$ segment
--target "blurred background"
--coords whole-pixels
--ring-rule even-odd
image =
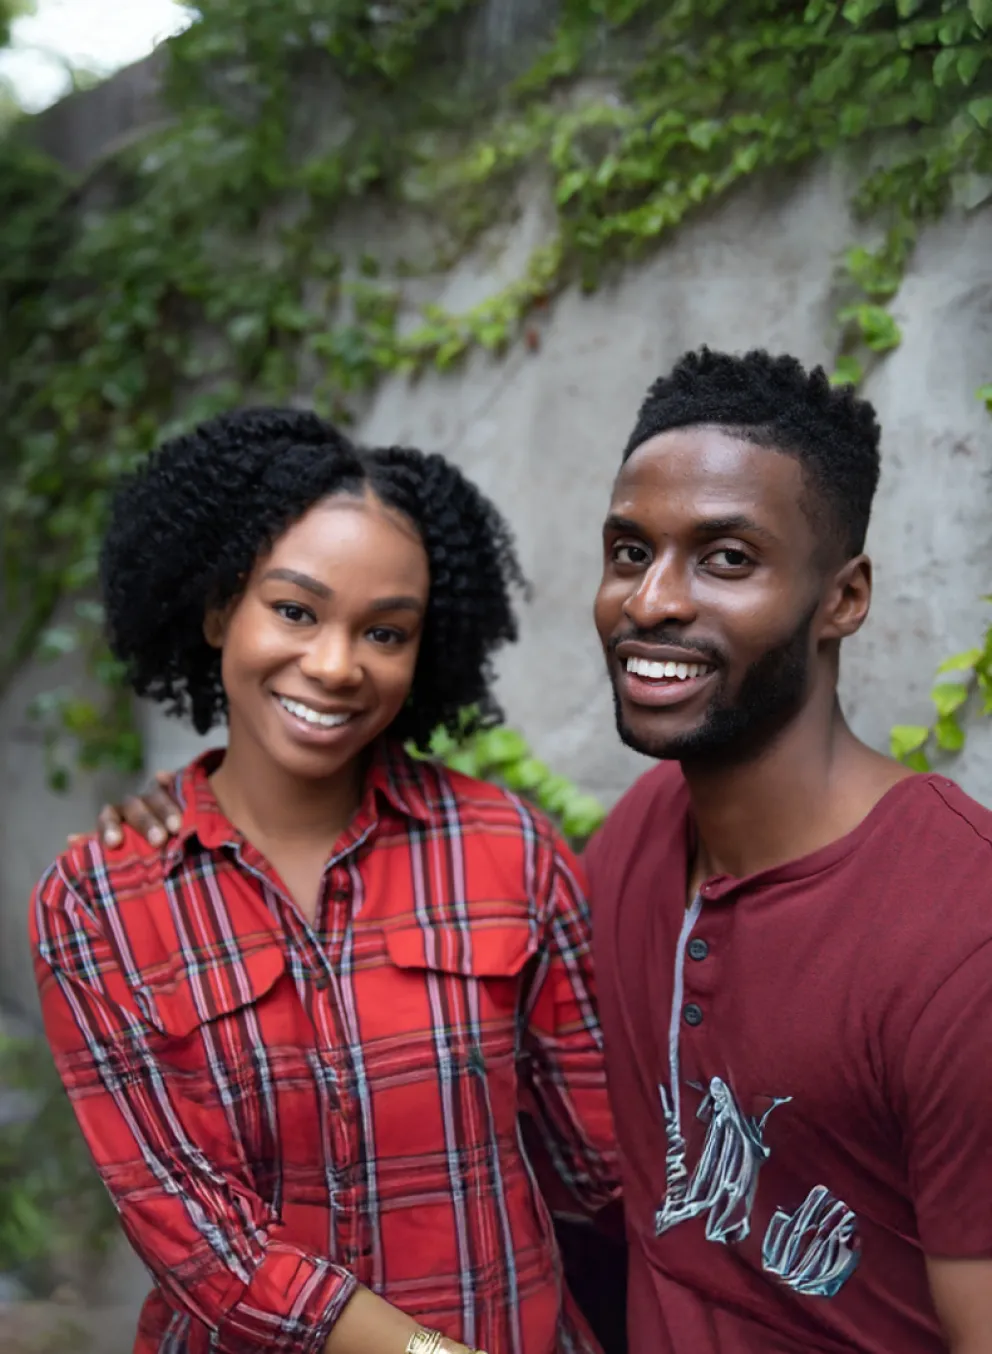
[[[0,544],[4,586],[0,641],[0,1188],[0,1352],[89,1346],[105,1354],[128,1351],[145,1279],[118,1241],[38,1044],[25,918],[31,887],[71,832],[92,828],[99,805],[199,749],[189,730],[129,701],[102,644],[93,575],[108,487],[162,437],[222,408],[257,400],[313,405],[363,438],[444,451],[472,474],[512,520],[534,591],[520,641],[499,666],[512,743],[442,750],[537,797],[581,840],[642,767],[618,742],[589,614],[599,566],[599,527],[618,458],[648,384],[691,346],[786,350],[862,387],[882,417],[884,470],[870,539],[877,588],[872,621],[845,654],[842,697],[857,732],[915,765],[940,764],[979,800],[992,805],[992,647],[988,598],[992,557],[992,0],[593,0],[207,0],[195,7],[164,0],[0,0]]]

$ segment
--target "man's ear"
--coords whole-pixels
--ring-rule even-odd
[[[230,612],[230,608],[211,608],[206,612],[203,623],[203,634],[207,644],[216,649],[222,649]]]
[[[872,589],[872,565],[868,556],[861,554],[847,561],[835,574],[823,605],[820,632],[820,640],[842,640],[856,633],[866,620],[870,609]]]

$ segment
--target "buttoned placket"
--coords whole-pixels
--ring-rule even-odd
[[[360,1031],[355,1020],[355,1005],[348,995],[344,967],[355,914],[353,876],[359,874],[359,861],[379,823],[376,815],[355,836],[351,831],[323,868],[320,896],[313,923],[308,922],[271,870],[245,858],[244,846],[254,852],[248,843],[232,842],[240,867],[257,879],[277,902],[289,966],[303,1004],[311,1018],[315,1043],[314,1074],[327,1117],[326,1129],[332,1144],[334,1178],[327,1183],[333,1199],[335,1233],[331,1250],[337,1262],[349,1267],[373,1253],[374,1245],[370,1224],[357,1204],[365,1189],[360,1083],[365,1079],[355,1064],[362,1059]]]

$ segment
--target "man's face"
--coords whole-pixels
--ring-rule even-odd
[[[595,604],[595,617],[614,689],[618,730],[624,742],[646,755],[697,764],[746,760],[767,746],[804,705],[810,689],[819,611],[827,583],[817,561],[817,541],[802,503],[804,487],[799,461],[790,455],[751,445],[715,428],[697,427],[666,432],[645,442],[628,460],[618,476],[605,528],[603,576]]]

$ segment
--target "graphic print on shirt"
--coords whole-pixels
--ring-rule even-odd
[[[708,1125],[699,1161],[690,1174],[686,1160],[686,1143],[681,1124],[679,1034],[684,986],[684,962],[686,943],[702,908],[698,897],[686,913],[677,948],[669,1040],[670,1083],[659,1087],[667,1141],[665,1197],[655,1216],[655,1234],[659,1236],[687,1220],[704,1215],[706,1240],[723,1244],[742,1243],[751,1233],[751,1214],[762,1167],[771,1152],[764,1140],[765,1125],[775,1109],[790,1102],[792,1097],[776,1097],[760,1119],[743,1114],[726,1080],[712,1077],[696,1116]],[[766,1230],[761,1250],[762,1268],[802,1296],[835,1297],[860,1261],[857,1220],[853,1211],[822,1185],[816,1185],[793,1214],[777,1208]]]
[[[743,1241],[750,1233],[750,1215],[761,1166],[769,1153],[762,1136],[766,1119],[783,1100],[776,1100],[760,1121],[742,1115],[728,1086],[719,1078],[713,1079],[696,1116],[709,1124],[700,1161],[690,1177],[685,1163],[685,1142],[667,1089],[660,1087],[668,1145],[666,1156],[667,1186],[666,1197],[655,1218],[656,1236],[691,1218],[706,1214],[706,1239],[723,1243]]]

